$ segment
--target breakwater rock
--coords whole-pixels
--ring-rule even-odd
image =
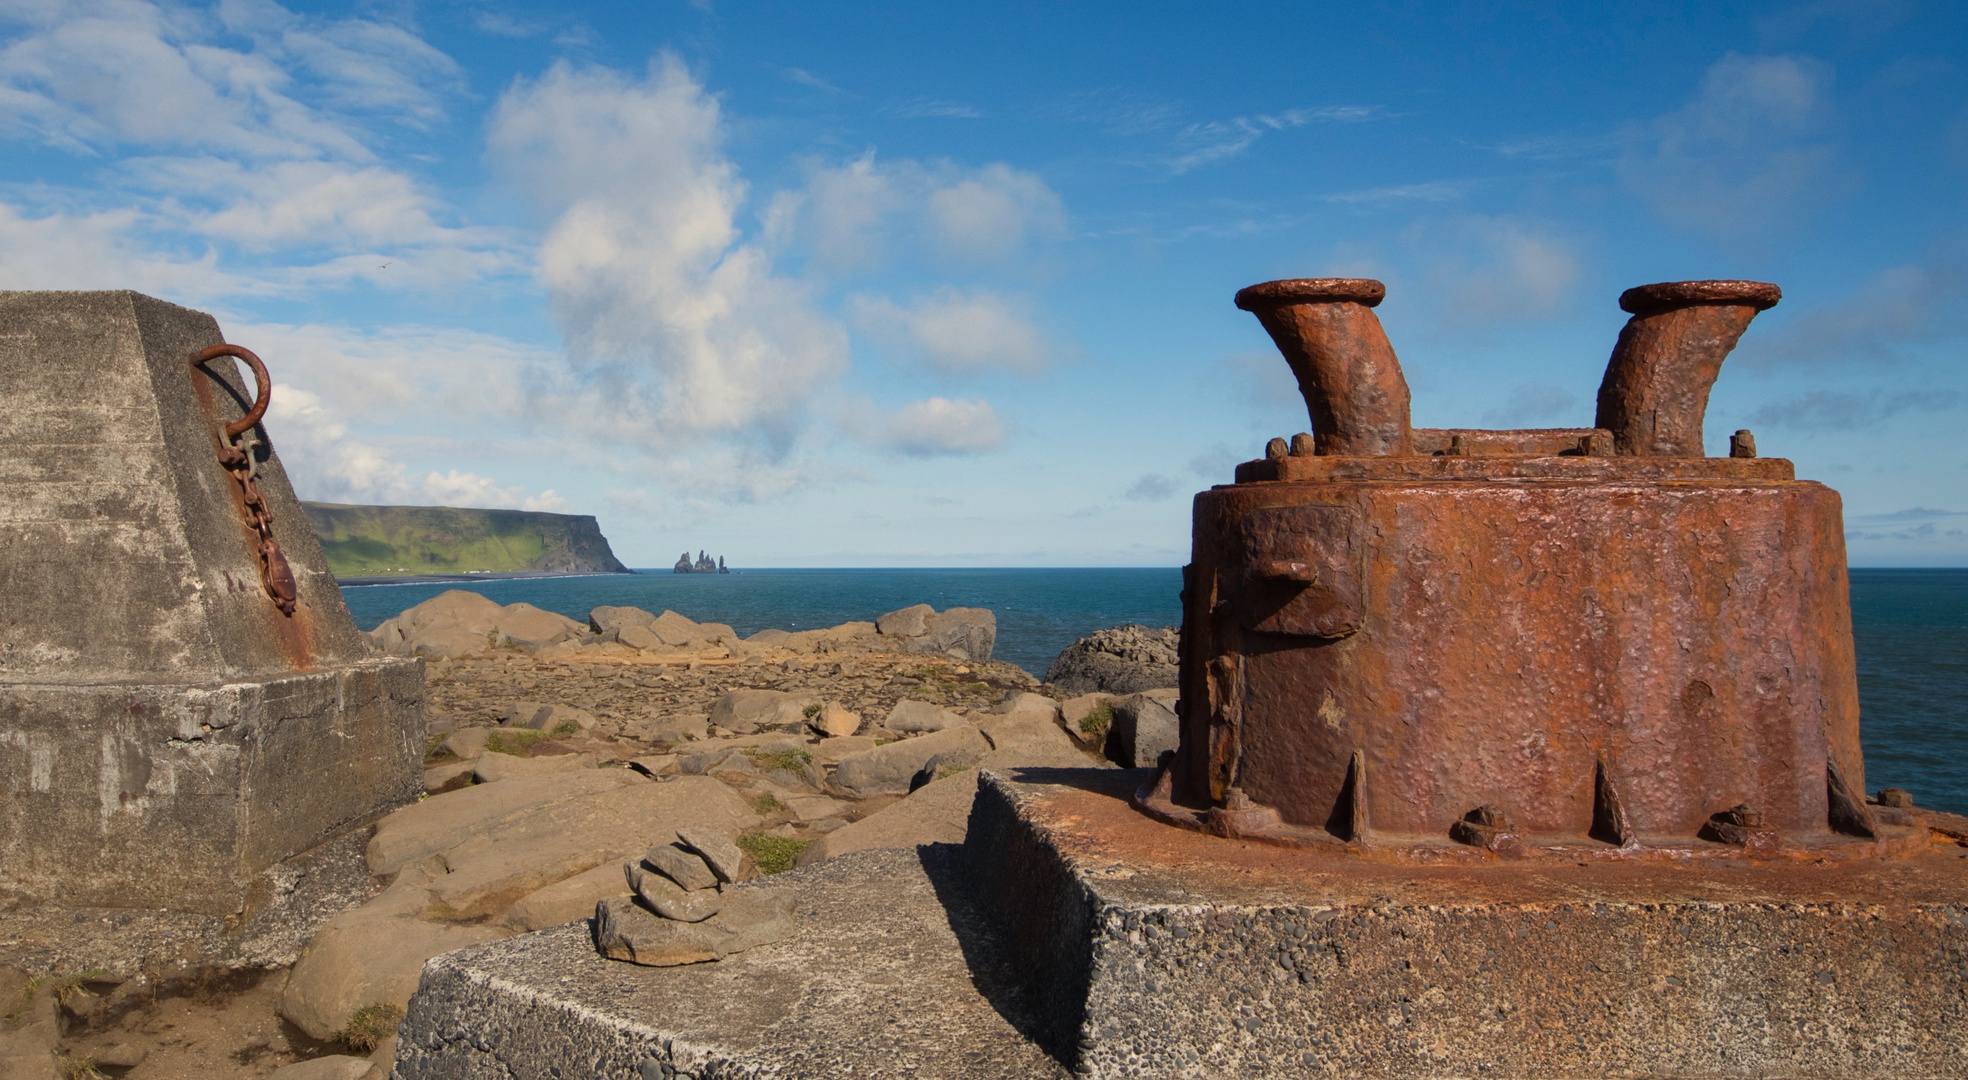
[[[1136,624],[1129,624],[1088,634],[1061,652],[1045,676],[1045,681],[1072,694],[1102,693],[1127,694],[1177,685],[1178,628],[1171,627],[1156,629]]]

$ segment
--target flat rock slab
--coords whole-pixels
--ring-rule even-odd
[[[1817,863],[1500,861],[1446,866],[1277,847],[1180,830],[1134,811],[1127,797],[1151,772],[1025,769],[1012,778],[985,772],[968,828],[964,864],[1038,1025],[1032,1033],[1089,1077],[1474,1077],[1553,1080],[1582,1077],[1955,1077],[1968,1075],[1968,848],[1940,839],[1910,858]]]
[[[957,848],[935,845],[913,850],[867,850],[769,879],[770,888],[796,890],[796,930],[789,938],[707,964],[653,969],[597,956],[587,922],[452,953],[429,961],[401,1028],[394,1080],[546,1080],[574,1076],[658,1080],[667,1077],[1045,1078],[1059,1080],[1071,1075],[1023,1035],[1016,999],[1008,995],[984,926],[958,895]]]

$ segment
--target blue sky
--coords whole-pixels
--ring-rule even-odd
[[[734,565],[1177,565],[1187,556],[1189,496],[1308,422],[1283,362],[1232,293],[1267,278],[1345,274],[1387,281],[1381,317],[1406,368],[1418,426],[1583,426],[1619,325],[1618,292],[1655,280],[1735,276],[1778,282],[1786,299],[1755,322],[1717,384],[1706,430],[1714,453],[1736,427],[1843,493],[1854,565],[1968,565],[1968,317],[1968,8],[1949,3],[1189,5],[279,3],[0,0],[0,288],[135,288],[206,310],[272,365],[278,388],[269,428],[303,496],[338,501],[527,507],[593,514],[631,565],[667,565],[684,548],[724,553]]]

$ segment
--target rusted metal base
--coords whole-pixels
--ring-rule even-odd
[[[1142,773],[1023,769],[1016,779],[986,773],[971,818],[965,857],[1027,1000],[1051,1027],[1039,1034],[1084,1077],[1320,1076],[1546,1078],[1601,1077],[1932,1077],[1968,1075],[1968,846],[1968,820],[1935,814],[1921,842],[1893,859],[1692,859],[1683,861],[1566,859],[1550,848],[1528,861],[1503,861],[1473,846],[1474,860],[1377,859],[1371,844],[1298,847],[1207,835],[1191,810],[1191,828],[1171,828],[1130,806]]]
[[[1445,836],[1377,835],[1358,825],[1345,838],[1328,829],[1286,823],[1275,810],[1256,804],[1238,791],[1236,807],[1189,807],[1172,798],[1172,778],[1166,766],[1131,796],[1132,806],[1160,822],[1214,836],[1355,857],[1398,862],[1480,862],[1498,859],[1620,860],[1641,859],[1670,861],[1740,859],[1810,862],[1871,858],[1908,858],[1929,848],[1931,811],[1897,810],[1873,804],[1868,807],[1879,820],[1876,838],[1865,839],[1830,833],[1804,839],[1786,838],[1772,829],[1742,825],[1720,812],[1692,838],[1627,836],[1623,841],[1590,841],[1529,835],[1507,822],[1485,822],[1472,817],[1454,822]]]

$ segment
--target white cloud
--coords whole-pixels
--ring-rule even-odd
[[[1510,218],[1470,215],[1447,222],[1423,222],[1408,231],[1407,240],[1430,253],[1428,272],[1433,293],[1439,298],[1438,318],[1447,326],[1474,327],[1546,316],[1563,309],[1580,275],[1580,266],[1568,243],[1531,225]]]
[[[1829,141],[1829,67],[1808,58],[1788,56],[1751,57],[1730,53],[1709,68],[1700,87],[1682,109],[1656,119],[1644,136],[1629,145],[1618,167],[1623,181],[1666,222],[1724,237],[1749,236],[1793,221],[1799,209],[1824,197],[1832,183],[1838,148]]]
[[[734,217],[746,190],[721,150],[719,108],[678,60],[667,55],[654,62],[646,78],[634,81],[614,72],[557,64],[537,81],[519,81],[500,99],[489,138],[494,153],[553,221],[539,249],[539,276],[573,355],[588,366],[616,368],[632,390],[649,379],[657,423],[680,438],[761,428],[783,440],[791,435],[810,396],[847,366],[846,332],[817,312],[803,284],[775,273],[769,253],[757,245],[741,243]]]
[[[953,374],[972,374],[1001,369],[1030,374],[1050,363],[1054,352],[1029,317],[1030,302],[985,291],[962,291],[945,288],[905,308],[883,297],[858,296],[850,303],[856,325],[866,333],[889,346],[919,354],[931,364]]]
[[[1038,174],[995,163],[972,169],[947,162],[923,163],[912,160],[879,161],[871,151],[842,166],[810,168],[803,191],[783,194],[768,215],[774,233],[788,242],[800,241],[823,263],[836,271],[868,268],[896,248],[913,247],[940,258],[983,264],[1001,263],[1039,243],[1064,237],[1069,229],[1063,202]]]
[[[1774,329],[1747,334],[1738,352],[1742,362],[1758,368],[1804,364],[1869,364],[1901,358],[1909,344],[1930,341],[1959,334],[1967,323],[1961,302],[1968,297],[1968,268],[1959,251],[1939,252],[1926,262],[1890,267],[1876,274],[1848,296],[1826,304],[1813,297],[1787,297],[1774,320]]]
[[[1125,498],[1137,501],[1158,501],[1167,499],[1179,493],[1181,489],[1175,480],[1166,476],[1152,473],[1143,475],[1123,493]]]
[[[78,214],[55,212],[32,218],[0,202],[0,289],[85,289],[132,288],[174,300],[189,301],[216,295],[265,290],[218,268],[216,255],[209,251],[191,260],[149,248],[134,235],[142,214],[130,209]]]
[[[939,396],[908,404],[886,419],[878,434],[880,443],[904,454],[917,457],[974,454],[989,451],[1001,445],[1005,436],[1004,424],[987,400],[950,400]]]

